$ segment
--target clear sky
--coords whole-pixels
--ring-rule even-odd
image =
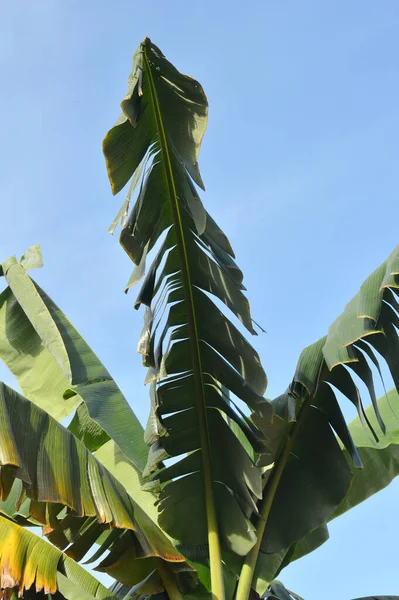
[[[126,297],[122,291],[132,269],[129,260],[107,229],[124,197],[112,198],[101,152],[101,139],[117,117],[131,65],[131,55],[143,37],[149,36],[178,68],[200,80],[210,101],[209,123],[199,162],[207,189],[202,200],[229,236],[244,274],[253,315],[268,332],[254,340],[269,378],[268,398],[283,392],[291,378],[301,349],[322,336],[367,275],[384,260],[398,242],[399,43],[399,0],[306,0],[210,1],[194,2],[150,0],[139,2],[120,0],[21,0],[1,3],[0,16],[1,221],[0,260],[40,242],[46,266],[33,274],[94,348],[121,387],[143,423],[148,410],[147,390],[143,386],[144,371],[135,349],[143,317],[132,309],[135,290]],[[397,543],[399,532],[397,513],[399,486],[397,480],[391,487],[331,525],[331,539],[320,550],[286,569],[281,576],[286,585],[309,600],[344,600],[371,594],[399,594]],[[345,415],[354,416],[345,403]],[[0,375],[12,383],[3,369]]]

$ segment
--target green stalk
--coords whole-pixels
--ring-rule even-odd
[[[289,457],[299,431],[300,425],[310,405],[310,397],[302,406],[298,413],[297,418],[277,459],[268,483],[265,489],[265,493],[259,508],[259,515],[256,528],[257,536],[257,541],[245,558],[241,571],[236,594],[236,600],[248,600],[256,567],[258,556],[266,527],[276,492]]]
[[[179,589],[173,576],[168,568],[166,568],[161,558],[157,565],[157,570],[161,578],[163,584],[170,600],[183,600],[183,597]]]
[[[205,392],[202,371],[198,332],[188,258],[183,226],[165,129],[151,69],[146,50],[146,42],[144,41],[143,48],[145,71],[148,74],[150,93],[160,140],[161,151],[164,158],[163,163],[169,190],[169,197],[173,216],[182,276],[183,288],[187,310],[187,321],[189,336],[189,342],[193,368],[193,377],[195,386],[202,456],[203,462],[204,486],[208,535],[212,593],[214,600],[224,600],[225,595],[224,590],[223,570],[220,541],[214,496],[210,446],[205,397]]]

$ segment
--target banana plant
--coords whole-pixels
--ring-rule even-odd
[[[197,161],[207,122],[208,104],[201,84],[178,71],[147,37],[136,51],[120,118],[104,138],[103,149],[113,194],[128,186],[126,198],[110,228],[111,234],[121,222],[120,243],[135,265],[125,291],[143,280],[134,307],[144,306],[144,326],[137,346],[145,367],[150,403],[148,422],[144,430],[112,377],[63,312],[26,271],[42,266],[40,247],[31,247],[19,261],[14,256],[2,263],[0,273],[8,285],[0,296],[0,356],[18,381],[19,392],[0,384],[0,575],[3,598],[47,596],[63,599],[243,600],[260,598],[301,599],[276,579],[288,564],[315,550],[328,539],[328,523],[389,484],[399,472],[399,423],[392,409],[399,405],[399,303],[399,247],[373,272],[322,338],[302,351],[289,387],[273,400],[265,398],[267,379],[258,354],[243,333],[257,334],[240,272],[229,239],[204,208],[198,193],[204,186]],[[396,387],[377,400],[373,382],[385,361]],[[340,406],[342,401],[353,402],[359,417],[347,425]],[[87,570],[86,563],[115,579],[109,590]],[[356,385],[356,377],[363,381],[371,400],[369,408]],[[35,533],[40,526],[46,542]]]

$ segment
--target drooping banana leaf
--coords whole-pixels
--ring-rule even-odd
[[[4,597],[8,597],[13,590],[24,597],[29,597],[35,592],[56,595],[57,591],[68,600],[116,600],[116,596],[106,588],[90,574],[62,552],[44,540],[10,520],[0,515],[0,579]]]
[[[99,569],[133,585],[139,584],[149,573],[153,572],[152,588],[147,581],[143,589],[151,592],[155,585],[163,590],[165,585],[177,587],[181,581],[195,589],[198,579],[196,574],[150,516],[138,505],[125,489],[82,444],[66,429],[41,409],[2,384],[0,411],[0,419],[2,434],[0,441],[0,493],[7,501],[0,503],[0,511],[11,516],[12,520],[28,524],[43,524],[43,532],[55,545],[66,550],[66,554],[76,560],[80,560],[104,534],[104,525],[120,528],[119,532],[111,530],[92,560],[96,560],[109,549],[110,554],[100,565]],[[120,455],[131,474],[137,472],[118,448]],[[141,491],[139,485],[129,483],[129,492]],[[10,501],[12,496],[16,507],[14,511]],[[24,495],[21,491],[28,495],[17,509]]]
[[[378,409],[386,427],[386,434],[379,437],[379,443],[375,442],[363,427],[359,418],[354,419],[349,425],[349,431],[356,446],[363,465],[363,469],[355,471],[352,483],[349,491],[332,516],[334,518],[344,513],[365,500],[382,489],[388,486],[395,477],[399,475],[399,413],[394,413],[391,407],[399,407],[399,396],[396,389],[392,389],[388,394],[381,397],[377,403]],[[366,416],[373,427],[378,427],[374,407],[370,406],[365,412]]]
[[[141,556],[157,556],[169,561],[183,562],[183,559],[170,542],[129,495],[124,488],[88,450],[66,429],[41,409],[2,383],[0,389],[0,421],[2,434],[0,438],[0,490],[2,499],[6,500],[12,489],[15,478],[21,480],[23,489],[30,500],[30,515],[43,524],[47,533],[57,530],[65,521],[78,523],[78,527],[87,526],[85,517],[94,517],[98,522],[133,532],[137,551],[141,551]],[[101,535],[101,529],[94,530],[92,542]]]
[[[356,448],[356,444],[345,422],[336,395],[336,389],[357,407],[361,426],[376,440],[386,433],[386,425],[375,396],[372,365],[381,370],[375,350],[386,360],[396,386],[399,384],[399,339],[395,328],[399,325],[397,298],[399,263],[399,246],[388,258],[362,285],[359,292],[347,306],[342,314],[331,326],[327,336],[305,349],[300,356],[293,380],[287,391],[272,402],[275,412],[272,423],[262,423],[262,418],[255,414],[253,420],[264,433],[266,441],[272,430],[281,432],[269,446],[275,457],[274,470],[267,471],[264,477],[266,487],[260,508],[261,516],[258,532],[263,531],[259,548],[254,548],[245,559],[244,569],[250,579],[259,551],[272,555],[288,549],[297,541],[329,520],[342,502],[345,511],[345,500],[353,480],[368,481],[361,476],[354,475],[354,471],[362,467],[362,458],[369,460],[369,452]],[[373,407],[366,411],[351,372],[360,377],[367,387]],[[394,474],[394,467],[390,459],[389,475],[385,477],[386,483]],[[247,597],[247,580],[244,589],[240,591],[239,600]],[[378,462],[384,460],[383,454],[379,454]],[[375,417],[371,420],[369,415],[373,410]],[[339,439],[346,452],[342,453]]]
[[[368,359],[378,364],[376,349],[386,361],[395,383],[399,388],[399,339],[395,328],[399,323],[396,310],[399,306],[395,294],[399,269],[399,246],[388,258],[362,285],[359,292],[346,307],[341,316],[331,325],[327,336],[303,351],[298,363],[296,372],[288,393],[287,406],[292,400],[295,407],[294,416],[297,420],[289,439],[295,435],[299,440],[292,445],[292,450],[279,485],[265,532],[265,547],[275,551],[287,545],[287,541],[291,541],[295,526],[294,520],[291,516],[293,508],[290,492],[294,483],[292,472],[300,468],[298,446],[301,436],[308,437],[307,432],[316,430],[308,425],[315,417],[320,423],[316,436],[320,434],[323,421],[325,432],[323,440],[331,436],[328,431],[334,430],[346,449],[354,467],[361,467],[362,460],[345,423],[334,389],[341,392],[357,407],[360,423],[377,439],[385,433],[386,427],[380,413],[375,395],[372,372]],[[298,539],[311,530],[329,518],[338,504],[337,497],[342,494],[341,500],[345,495],[353,476],[348,471],[346,459],[341,458],[342,468],[334,470],[324,450],[324,473],[330,473],[325,480],[327,487],[322,487],[323,477],[314,480],[318,494],[314,494],[314,498],[321,498],[322,515],[318,516],[318,508],[313,499],[310,519]],[[351,371],[361,378],[367,386],[375,415],[373,423],[369,420]],[[302,499],[295,493],[296,518],[302,507],[306,508],[306,498]],[[340,474],[345,474],[345,481],[339,492],[337,479]],[[309,452],[320,453],[321,446],[315,441]],[[280,407],[277,400],[274,407],[283,415],[284,402]],[[274,530],[280,542],[273,544]],[[329,499],[328,490],[336,496]]]
[[[144,489],[145,481],[139,469],[130,461],[125,456],[113,440],[110,440],[95,452],[96,459],[103,464],[106,468],[125,488],[129,495],[135,499],[135,502],[156,524],[157,520],[156,496],[151,492]]]
[[[256,541],[249,518],[262,494],[261,469],[256,466],[228,424],[228,419],[234,419],[257,452],[261,451],[258,432],[252,423],[238,412],[223,392],[223,386],[266,420],[271,416],[271,405],[263,399],[266,377],[257,354],[241,333],[216,305],[214,297],[227,306],[250,332],[254,333],[247,300],[243,294],[242,275],[234,261],[234,254],[226,237],[204,208],[199,198],[196,186],[203,187],[197,160],[207,120],[207,100],[199,83],[177,71],[147,37],[139,47],[134,57],[128,92],[121,105],[123,113],[104,139],[103,147],[113,193],[119,192],[132,177],[132,183],[120,214],[127,215],[129,202],[135,197],[135,204],[121,232],[121,244],[136,266],[128,284],[128,289],[144,275],[147,254],[156,246],[157,253],[146,275],[135,306],[145,305],[145,322],[138,348],[148,369],[147,382],[151,382],[151,412],[146,431],[146,441],[151,446],[145,473],[160,485],[159,521],[166,532],[197,553],[209,540],[212,569],[220,566],[219,531],[225,548],[243,556]],[[170,457],[179,457],[173,465],[164,467],[163,461]]]
[[[123,476],[128,477],[128,488],[132,496],[142,500],[136,508],[135,515],[145,533],[141,548],[142,556],[148,556],[148,562],[153,561],[154,547],[167,555],[180,556],[156,524],[154,517],[154,496],[141,490],[142,482],[137,464],[143,468],[147,450],[142,438],[143,430],[132,413],[135,422],[129,421],[123,409],[127,404],[113,380],[99,381],[99,386],[90,376],[105,370],[98,359],[61,312],[39,287],[30,280],[25,272],[21,274],[24,303],[31,299],[33,306],[36,299],[34,291],[38,291],[44,304],[43,313],[47,309],[56,324],[69,356],[75,356],[71,364],[87,371],[88,380],[82,396],[88,401],[93,400],[92,406],[97,410],[97,423],[89,417],[87,407],[82,401],[69,428],[90,450],[97,450],[99,438],[102,444],[98,452],[98,459],[106,457],[110,467],[119,473],[122,463],[124,467]],[[64,403],[69,404],[63,397],[64,390],[72,389],[60,366],[49,352],[26,315],[29,310],[25,312],[15,298],[9,299],[12,293],[9,287],[3,294],[8,296],[3,305],[4,313],[4,337],[0,342],[10,365],[20,367],[19,380],[23,387],[32,393],[36,403],[52,410],[59,419],[64,414],[57,413]],[[70,514],[54,514],[54,507],[26,498],[19,509],[10,511],[18,522],[37,525],[41,523],[48,538],[60,548],[66,548],[69,555],[80,560],[102,533],[103,527],[97,524],[95,517],[70,520]],[[133,452],[134,463],[128,459],[117,444],[97,425],[104,419],[109,432],[119,420],[123,427],[130,427],[126,432],[126,439]],[[113,540],[109,547],[113,552],[113,557],[118,561],[118,540]],[[130,568],[132,581],[136,584],[135,575],[140,576],[136,569]],[[87,440],[94,428],[95,435],[100,429],[100,435]],[[9,503],[9,499],[0,503],[0,511]],[[131,540],[132,549],[138,545]],[[150,545],[146,541],[147,536],[151,539]],[[31,349],[41,348],[37,353]],[[79,425],[80,431],[76,430],[75,424]],[[49,320],[49,331],[53,326]],[[119,480],[123,486],[127,481]],[[118,405],[122,408],[118,415]],[[152,520],[147,513],[153,514]],[[71,351],[71,339],[74,343]],[[39,381],[39,389],[35,387]],[[142,560],[136,563],[143,564]]]
[[[35,526],[40,526],[41,524],[31,516],[29,509],[30,505],[30,501],[24,498],[22,483],[20,480],[15,480],[11,487],[6,499],[0,499],[0,513],[6,516],[24,527]],[[0,481],[1,479],[1,470],[0,472]]]
[[[348,426],[349,431],[364,468],[354,470],[351,486],[343,499],[329,519],[329,521],[341,515],[389,485],[394,478],[399,475],[399,417],[392,411],[392,407],[399,406],[399,397],[397,391],[393,389],[377,401],[378,410],[386,429],[386,433],[380,436],[378,444],[372,437],[368,431],[364,429],[362,422],[357,416]],[[267,582],[274,578],[284,566],[315,550],[328,539],[328,531],[325,524],[299,541],[294,543],[290,549],[273,554],[260,553],[254,579],[254,587],[261,595],[266,587]],[[372,427],[377,430],[378,425],[375,409],[372,405],[365,410],[365,414]],[[350,463],[351,457],[341,442],[344,454]]]
[[[27,274],[22,264],[13,257],[3,263],[2,270],[9,287],[0,294],[0,357],[15,376],[25,396],[59,420],[71,413],[73,409],[78,407],[69,429],[93,452],[112,437],[124,454],[140,469],[144,468],[148,451],[143,440],[143,429],[111,376],[91,349],[57,306]]]
[[[399,396],[395,388],[377,400],[378,410],[386,429],[386,433],[380,436],[378,444],[364,428],[359,416],[349,423],[348,428],[361,460],[363,468],[354,470],[351,486],[343,499],[329,519],[330,521],[356,506],[389,485],[393,479],[399,475],[399,416],[393,412],[392,407],[399,407]],[[307,545],[306,538],[296,543],[289,562],[295,561],[316,548],[312,546]],[[372,427],[376,430],[379,428],[374,406],[370,405],[364,412]],[[350,455],[340,442],[345,456],[350,462]],[[328,539],[328,535],[323,539],[319,535],[319,545]]]

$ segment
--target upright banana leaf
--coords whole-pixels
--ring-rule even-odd
[[[36,247],[28,252],[29,263],[26,259],[18,263],[14,256],[3,263],[2,272],[9,286],[0,295],[0,356],[17,379],[23,393],[31,400],[59,421],[78,407],[69,428],[92,452],[112,438],[121,450],[140,470],[144,468],[148,452],[143,440],[143,429],[111,376],[88,345],[58,307],[28,275],[23,265],[32,265],[32,257],[41,250]]]
[[[274,468],[266,472],[264,478],[266,486],[260,508],[261,516],[258,529],[258,543],[245,559],[239,600],[246,598],[249,590],[248,581],[253,575],[259,551],[269,556],[272,562],[291,560],[288,550],[310,532],[322,526],[336,513],[346,510],[362,496],[373,493],[369,487],[386,485],[396,473],[396,457],[389,452],[385,454],[380,450],[378,454],[359,448],[347,427],[336,396],[336,389],[357,407],[361,426],[378,441],[377,432],[386,433],[386,425],[375,396],[372,365],[381,370],[375,350],[386,360],[397,389],[399,384],[399,341],[396,328],[399,324],[397,295],[399,266],[399,246],[388,258],[363,284],[359,292],[346,307],[343,313],[330,327],[328,335],[302,351],[293,380],[286,393],[272,401],[275,414],[271,425],[255,414],[253,420],[264,433],[266,440],[274,437],[270,435],[273,430],[276,437],[267,443],[275,458]],[[360,377],[367,387],[373,407],[366,411],[351,372]],[[389,467],[380,472],[381,479],[377,485],[370,480],[379,478],[374,470],[368,480],[374,460],[380,468],[384,460],[389,460]],[[365,476],[355,475],[353,471],[363,466],[363,458],[369,469]],[[262,580],[260,566],[269,562],[261,556],[257,571],[257,581]],[[357,493],[356,478],[364,487]],[[338,438],[346,450],[342,453]],[[372,410],[375,418],[368,418]]]
[[[127,198],[111,229],[122,214],[126,217],[134,194],[137,199],[121,234],[121,244],[136,265],[127,287],[137,282],[144,274],[147,253],[156,246],[157,251],[136,302],[136,307],[145,304],[145,321],[138,347],[148,368],[147,382],[151,382],[151,412],[146,431],[146,440],[150,448],[145,474],[152,476],[160,485],[159,522],[166,531],[184,545],[185,551],[198,555],[209,541],[212,568],[218,572],[219,587],[214,589],[217,596],[222,596],[218,531],[222,537],[224,548],[243,556],[256,541],[250,518],[262,493],[261,469],[257,468],[227,423],[229,418],[235,421],[256,450],[260,450],[258,432],[252,423],[238,412],[223,392],[223,386],[266,420],[271,417],[271,405],[262,398],[266,385],[266,377],[257,354],[240,332],[216,305],[213,296],[226,305],[250,332],[254,333],[247,300],[243,294],[242,275],[234,261],[234,254],[226,237],[202,206],[195,184],[203,188],[197,160],[207,120],[207,100],[199,83],[177,71],[165,58],[160,50],[147,37],[135,53],[128,92],[121,105],[123,113],[104,139],[103,147],[113,192],[118,193],[132,177]],[[168,457],[179,458],[172,466],[163,466]]]

